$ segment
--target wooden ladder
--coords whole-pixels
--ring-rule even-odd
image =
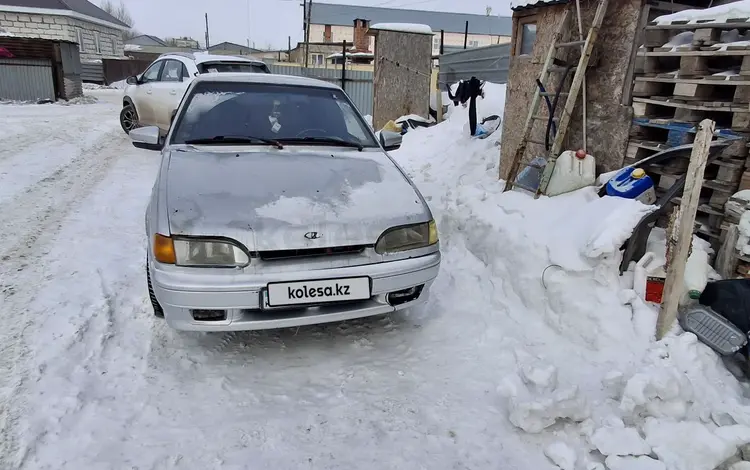
[[[535,193],[535,197],[545,193],[549,184],[555,165],[556,160],[561,151],[576,103],[582,87],[585,75],[594,46],[606,12],[609,0],[600,0],[593,22],[584,41],[563,42],[563,38],[569,36],[569,29],[574,5],[573,1],[566,10],[563,20],[555,33],[544,63],[539,79],[543,84],[547,84],[551,73],[565,71],[564,67],[554,66],[558,49],[574,47],[581,47],[581,55],[579,59],[561,116],[557,122],[557,131],[545,166],[522,163],[528,143],[545,144],[529,140],[535,121],[548,121],[548,116],[537,116],[541,102],[541,97],[553,95],[555,93],[542,93],[535,82],[535,91],[528,114],[523,135],[514,155],[507,178],[504,191],[508,191],[516,187]],[[516,182],[521,165],[544,170],[538,188],[527,187]]]

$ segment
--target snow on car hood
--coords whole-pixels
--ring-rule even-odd
[[[240,241],[252,251],[279,250],[369,244],[374,244],[383,231],[394,226],[427,221],[430,217],[429,210],[416,189],[387,156],[379,151],[300,151],[288,148],[282,151],[218,152],[177,151],[171,154],[166,187],[171,234],[182,235],[226,237]]]

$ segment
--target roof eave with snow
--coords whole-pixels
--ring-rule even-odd
[[[79,13],[75,11],[62,9],[53,9],[5,5],[0,4],[0,11],[5,12],[31,14],[35,14],[68,17],[122,31],[126,31],[131,28],[126,25],[121,25],[101,19]]]
[[[430,26],[424,24],[406,23],[377,23],[377,24],[370,26],[368,31],[387,31],[427,35],[435,35]]]

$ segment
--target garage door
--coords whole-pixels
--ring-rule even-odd
[[[55,100],[55,94],[52,68],[50,60],[30,59],[0,58],[0,100],[27,101],[35,101],[43,99]]]

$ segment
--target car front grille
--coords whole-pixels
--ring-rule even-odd
[[[257,253],[260,259],[266,261],[273,261],[299,258],[316,257],[359,254],[364,251],[367,245],[354,245],[350,246],[332,247],[323,248],[301,249],[262,251]]]

